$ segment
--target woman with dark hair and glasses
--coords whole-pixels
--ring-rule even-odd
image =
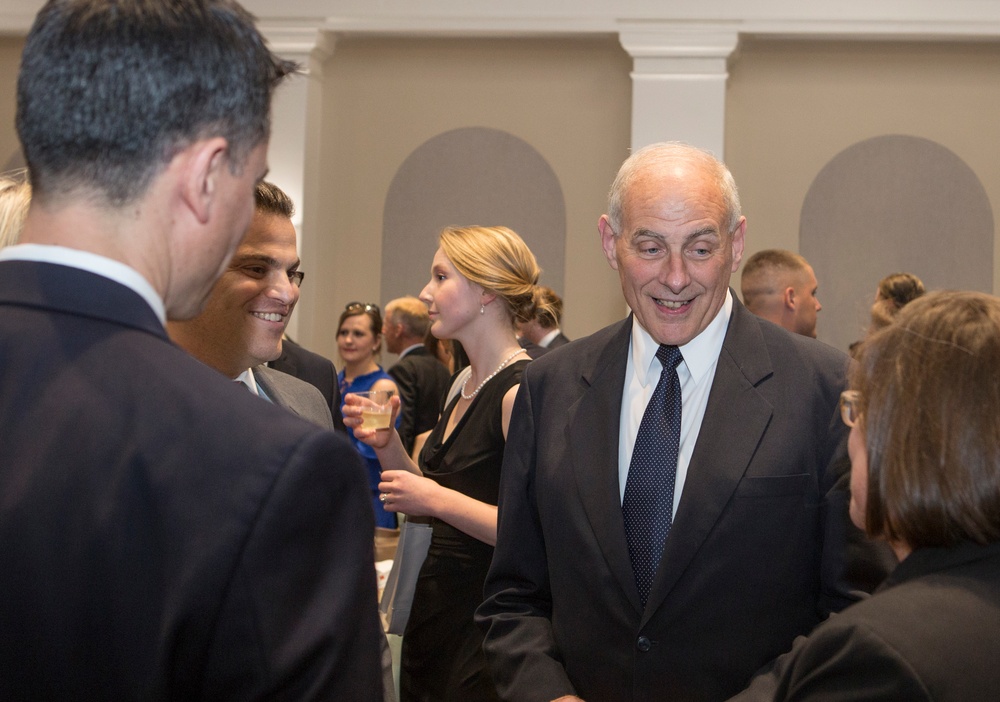
[[[842,395],[842,417],[850,427],[851,519],[871,536],[887,540],[901,562],[873,596],[831,617],[781,661],[779,675],[758,679],[750,689],[768,693],[752,697],[780,700],[908,700],[963,701],[997,699],[1000,689],[1000,369],[1000,298],[973,292],[934,292],[909,302],[890,325],[872,334],[862,345],[849,390]]]
[[[344,368],[337,374],[342,405],[346,394],[378,390],[399,391],[391,376],[377,363],[382,341],[382,318],[378,305],[356,302],[347,305],[338,322],[337,346]],[[374,449],[354,436],[353,429],[348,425],[347,430],[354,445],[364,458],[368,466],[370,486],[377,527],[395,528],[398,524],[395,513],[386,510],[383,502],[378,499],[382,468]]]
[[[419,296],[428,305],[434,337],[459,341],[468,358],[469,367],[456,375],[441,417],[420,451],[418,465],[411,461],[395,432],[360,431],[362,439],[374,445],[385,470],[380,488],[386,508],[415,516],[431,518],[433,537],[416,585],[411,612],[403,636],[400,684],[401,699],[467,702],[498,700],[482,649],[483,635],[474,622],[474,612],[482,601],[484,584],[496,541],[499,482],[506,436],[521,375],[529,360],[514,334],[516,322],[528,320],[539,301],[538,279],[540,272],[535,258],[521,238],[507,227],[479,227],[445,228],[431,265],[431,279]],[[348,396],[344,424],[358,427],[359,399]]]

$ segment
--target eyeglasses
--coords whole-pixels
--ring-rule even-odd
[[[368,303],[354,302],[348,303],[345,307],[345,311],[352,314],[358,314],[370,312],[381,314],[378,305]]]
[[[231,263],[231,269],[255,280],[265,280],[274,273],[279,272],[280,267],[275,262],[262,256],[245,256]],[[286,275],[290,284],[297,288],[301,287],[305,274],[302,270],[280,271],[280,273]]]
[[[840,408],[842,421],[849,427],[854,427],[860,416],[860,412],[859,405],[861,397],[860,392],[856,390],[848,390],[841,393],[840,400]]]

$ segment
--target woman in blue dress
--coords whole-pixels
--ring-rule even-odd
[[[382,319],[378,305],[353,302],[347,305],[339,320],[337,340],[339,354],[343,362],[343,369],[337,374],[342,401],[346,394],[377,390],[390,390],[396,393],[398,388],[391,377],[376,361],[381,345]],[[398,524],[395,513],[386,510],[384,504],[379,499],[378,485],[381,479],[382,469],[374,449],[354,437],[353,429],[348,429],[352,442],[366,461],[368,468],[370,488],[377,527],[395,528]],[[397,414],[396,427],[401,419]]]

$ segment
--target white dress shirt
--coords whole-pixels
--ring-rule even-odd
[[[266,394],[257,382],[255,376],[249,367],[234,379],[235,382],[242,382],[254,394],[270,402],[273,401]]]
[[[716,316],[704,331],[680,349],[683,359],[677,368],[682,395],[682,413],[680,442],[674,494],[673,514],[677,511],[692,454],[697,441],[733,306],[731,292],[727,291],[725,302]],[[623,500],[630,462],[639,427],[647,405],[660,378],[663,364],[655,357],[659,346],[634,317],[624,386],[619,439],[619,477],[620,499]]]

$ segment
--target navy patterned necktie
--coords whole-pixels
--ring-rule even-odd
[[[677,346],[660,345],[656,355],[663,365],[660,378],[645,411],[637,434],[627,478],[622,508],[629,553],[641,602],[645,606],[671,524],[680,435],[682,406],[680,385],[676,368],[683,358]]]

